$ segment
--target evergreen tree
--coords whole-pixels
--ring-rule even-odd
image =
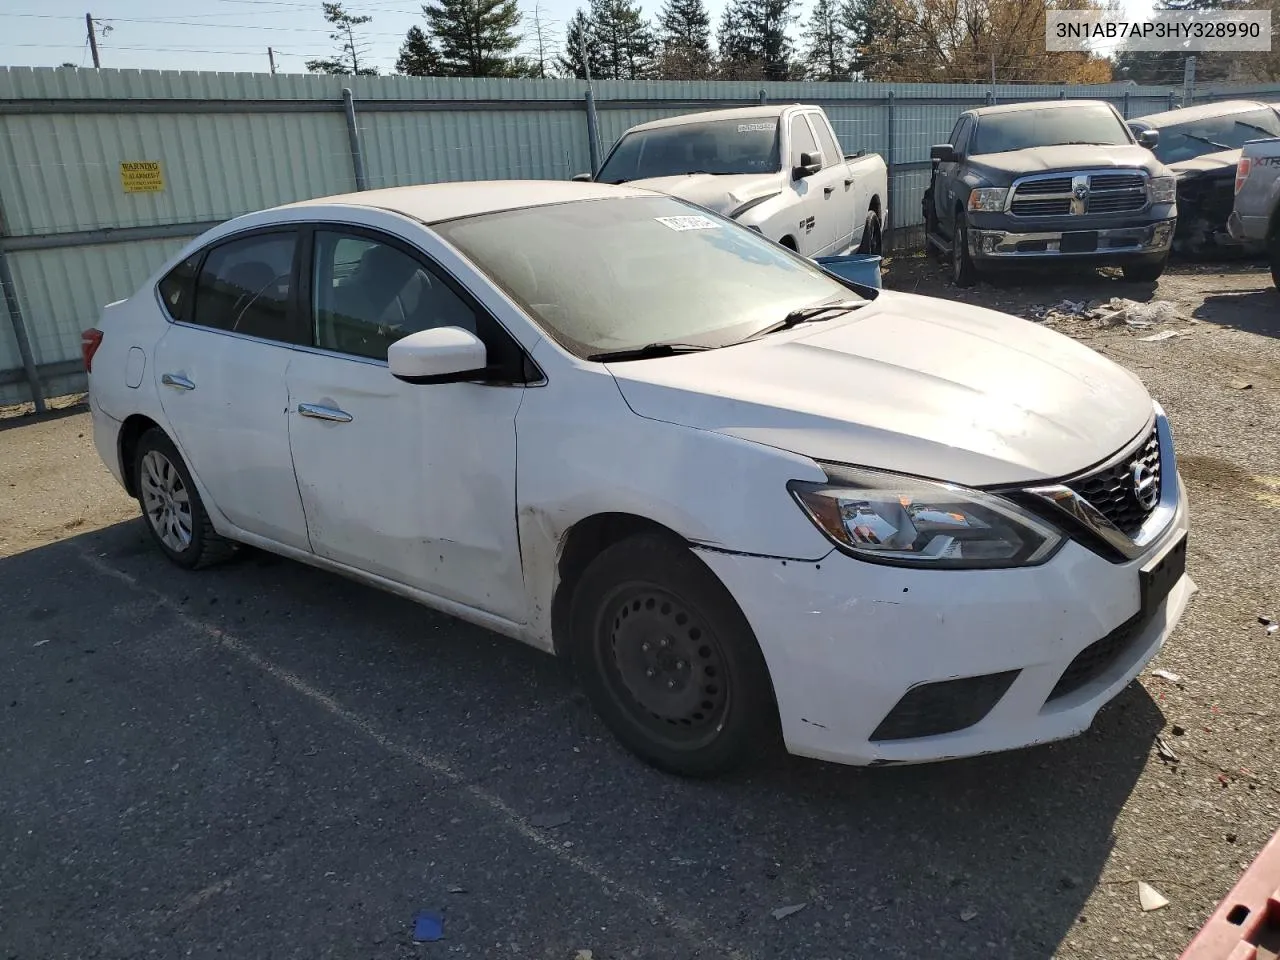
[[[844,81],[850,79],[848,35],[835,0],[817,0],[805,31],[806,48],[805,55],[806,71],[809,79],[825,82]]]
[[[841,14],[850,56],[850,72],[865,81],[882,80],[896,75],[910,58],[909,49],[912,45],[906,35],[906,27],[892,0],[845,0]]]
[[[591,0],[591,17],[593,37],[599,47],[603,68],[602,77],[612,79],[641,79],[651,70],[656,50],[656,42],[651,26],[644,20],[641,8],[630,0]]]
[[[527,73],[528,66],[511,56],[522,40],[516,31],[522,19],[516,0],[435,0],[423,6],[423,13],[434,39],[439,43],[443,75],[457,77],[501,77]]]
[[[431,76],[442,76],[443,70],[439,53],[421,28],[415,25],[408,30],[396,64],[396,70],[405,75],[422,77]]]
[[[660,57],[656,72],[662,79],[701,79],[709,74],[713,59],[710,41],[710,17],[702,0],[667,0],[658,17],[660,32],[659,43]]]
[[[602,76],[605,66],[603,56],[595,37],[593,20],[582,9],[578,9],[570,20],[565,33],[564,47],[557,60],[560,71],[577,79],[586,79],[588,65],[592,79]],[[584,49],[587,57],[584,65]]]
[[[339,51],[336,57],[305,61],[306,69],[311,72],[338,75],[377,75],[377,68],[361,65],[361,58],[367,57],[368,45],[359,42],[354,29],[372,21],[370,15],[355,16],[346,12],[340,2],[323,2],[322,7],[324,18],[335,28],[329,37],[339,44]]]
[[[753,79],[758,71],[760,78],[770,80],[790,79],[792,47],[787,31],[796,18],[794,8],[798,0],[731,0],[722,16],[717,38],[725,74],[737,79]]]

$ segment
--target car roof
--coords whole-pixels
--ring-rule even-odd
[[[1076,99],[1078,100],[1048,100],[996,105],[986,107],[976,108],[966,112],[971,115],[981,117],[1048,109],[1054,109],[1078,107],[1083,105],[1094,106],[1110,106],[1106,101]]]
[[[1152,127],[1158,127],[1268,108],[1268,104],[1259,101],[1243,100],[1234,100],[1205,104],[1143,116],[1134,119]]]
[[[777,119],[788,109],[799,108],[814,110],[819,109],[816,105],[809,105],[794,103],[788,103],[724,109],[685,114],[648,122],[634,126],[628,132],[648,130],[716,120]]]
[[[473,181],[424,184],[370,190],[304,200],[274,208],[280,211],[304,211],[307,207],[328,206],[345,206],[375,208],[395,212],[427,224],[500,211],[568,202],[659,195],[643,189],[599,183],[544,180],[508,180],[504,181]]]

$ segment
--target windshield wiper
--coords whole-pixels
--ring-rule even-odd
[[[591,354],[586,357],[587,361],[600,362],[615,362],[655,358],[704,351],[712,348],[706,345],[658,342],[639,347]]]
[[[1227,145],[1220,143],[1206,137],[1190,133],[1183,133],[1182,136],[1186,138],[1196,140],[1204,143],[1221,150],[1229,150],[1233,149]]]
[[[825,320],[841,314],[846,313],[865,305],[865,301],[839,301],[832,303],[828,303],[799,308],[791,311],[781,320],[751,335],[747,340],[753,340],[772,333],[792,328],[802,323]]]

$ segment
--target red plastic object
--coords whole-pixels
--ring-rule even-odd
[[[1280,831],[1267,844],[1181,955],[1180,960],[1275,960],[1280,954]]]

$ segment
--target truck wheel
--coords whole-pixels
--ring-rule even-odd
[[[1132,282],[1149,283],[1157,281],[1164,271],[1168,262],[1168,255],[1154,263],[1141,263],[1122,266],[1122,270],[1125,280]]]
[[[1271,272],[1273,279],[1273,284],[1280,290],[1280,230],[1277,230],[1272,236],[1269,241],[1269,259]]]
[[[953,236],[951,261],[953,282],[958,287],[965,288],[974,286],[977,281],[977,270],[969,253],[967,221],[963,213],[957,212]]]
[[[871,255],[882,255],[882,229],[879,214],[874,210],[869,210],[867,216],[861,241],[857,253]]]

